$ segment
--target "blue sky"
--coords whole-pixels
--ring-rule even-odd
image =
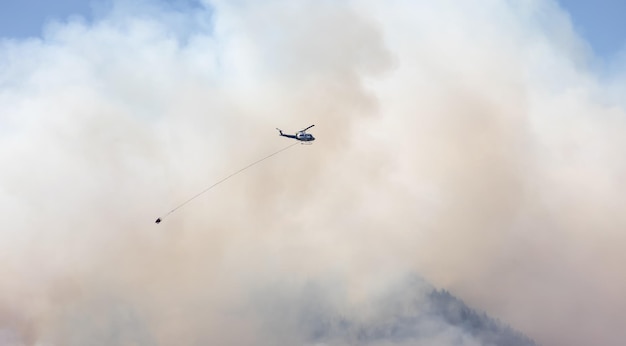
[[[56,1],[42,0],[10,0],[2,2],[0,9],[0,36],[5,37],[20,38],[40,35],[43,25],[48,21],[52,19],[63,19],[73,14],[78,14],[88,19],[92,18],[93,9],[90,1],[86,0],[60,0]]]
[[[579,34],[588,41],[596,53],[601,57],[608,58],[617,53],[626,46],[626,20],[624,20],[624,14],[626,14],[626,1],[622,0],[598,0],[594,1],[584,0],[559,0],[560,5],[569,13],[573,21],[574,27]]]
[[[622,0],[558,0],[562,7],[571,14],[576,30],[590,43],[596,54],[603,58],[608,59],[621,50],[626,44],[626,21],[622,18],[626,11],[626,1]],[[105,7],[111,0],[97,0],[93,1],[79,0],[60,0],[56,1],[42,0],[11,0],[3,2],[0,12],[0,36],[5,37],[20,38],[39,35],[45,22],[54,19],[62,19],[76,13],[90,20],[93,16],[93,12],[98,13],[98,9]],[[162,0],[168,2],[179,2],[182,0]]]

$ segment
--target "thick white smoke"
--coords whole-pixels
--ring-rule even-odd
[[[0,43],[0,331],[0,342],[55,345],[94,344],[304,344],[302,327],[288,318],[317,300],[321,308],[357,318],[383,319],[380,305],[368,304],[393,288],[408,273],[416,272],[546,344],[583,345],[619,345],[626,337],[622,327],[626,318],[624,257],[626,146],[624,70],[618,61],[601,77],[592,72],[593,54],[572,30],[568,17],[551,1],[287,1],[218,1],[190,6],[150,2],[116,3],[91,24],[78,19],[47,25],[42,39],[4,40]],[[313,123],[315,146],[297,146],[232,179],[155,225],[153,219],[217,180],[288,143],[273,130],[295,131]],[[423,333],[422,344],[478,344],[471,336],[433,319],[433,332]],[[310,282],[323,288],[307,291]]]

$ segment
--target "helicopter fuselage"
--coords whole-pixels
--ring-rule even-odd
[[[314,141],[315,137],[312,135],[308,133],[306,133],[306,130],[314,126],[315,125],[312,125],[307,128],[303,130],[299,131],[294,135],[288,134],[284,134],[281,129],[276,128],[279,132],[280,136],[295,139],[299,141],[307,142]]]
[[[315,140],[314,136],[308,133],[302,132],[298,132],[295,137],[296,137],[297,140],[304,141],[313,141]]]

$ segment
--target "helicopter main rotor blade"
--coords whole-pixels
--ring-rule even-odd
[[[312,125],[308,127],[300,131],[303,132],[315,126],[316,125]]]

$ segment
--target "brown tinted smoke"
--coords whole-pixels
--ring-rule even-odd
[[[624,114],[620,80],[601,81],[584,66],[591,57],[560,10],[546,0],[517,3],[482,1],[466,4],[450,1],[325,2],[305,1],[216,1],[211,7],[182,10],[152,6],[150,12],[120,6],[91,25],[75,21],[48,26],[42,40],[2,41],[0,60],[0,206],[0,342],[34,344],[162,344],[274,345],[303,343],[297,326],[278,336],[271,325],[282,316],[272,299],[295,296],[306,282],[327,287],[333,307],[347,315],[413,271],[544,343],[554,345],[617,345],[626,338],[622,327],[626,319],[624,255]],[[313,146],[297,146],[237,176],[155,225],[153,219],[217,180],[289,143],[274,131],[275,126],[292,133],[311,124],[317,140]],[[442,335],[423,343],[454,344]]]

